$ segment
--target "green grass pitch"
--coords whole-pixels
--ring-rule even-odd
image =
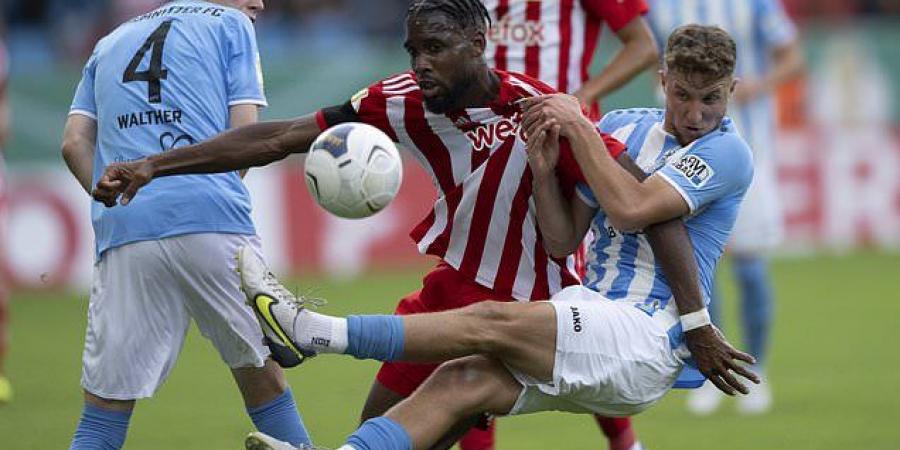
[[[777,401],[772,413],[757,418],[736,415],[733,402],[726,402],[718,416],[698,418],[683,413],[683,392],[674,392],[649,411],[634,419],[643,443],[650,449],[776,449],[797,450],[900,449],[900,427],[895,423],[900,411],[900,393],[896,391],[900,369],[900,255],[864,253],[847,256],[776,260],[773,267],[777,296],[777,315],[770,373]],[[80,362],[85,323],[86,295],[17,293],[12,300],[12,343],[6,369],[15,386],[15,401],[0,408],[0,449],[67,449],[81,408]],[[193,329],[173,374],[154,399],[140,402],[132,421],[125,449],[238,449],[251,426],[230,375],[210,345]],[[322,357],[289,372],[289,379],[307,425],[318,443],[336,447],[352,430],[377,364],[340,357]],[[500,420],[499,449],[603,449],[601,435],[589,417],[548,413]],[[326,311],[337,314],[356,312],[382,313],[391,311],[399,297],[419,286],[422,270],[370,276],[348,284],[304,279],[294,284],[329,299]],[[734,323],[734,301],[727,302],[728,323]],[[733,299],[734,289],[730,283],[724,284],[728,301]],[[727,333],[735,339],[740,336],[732,325]]]

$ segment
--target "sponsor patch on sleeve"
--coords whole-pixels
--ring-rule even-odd
[[[363,88],[351,97],[350,101],[354,109],[358,112],[361,101],[369,95],[369,88]]]
[[[694,187],[699,188],[703,187],[713,176],[715,172],[709,164],[703,159],[695,155],[685,155],[673,166],[678,170],[689,180]]]

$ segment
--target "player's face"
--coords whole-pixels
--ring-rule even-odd
[[[465,93],[475,84],[473,81],[478,70],[483,68],[482,49],[476,37],[471,37],[457,26],[444,13],[434,12],[410,17],[407,23],[407,36],[404,46],[410,57],[410,63],[422,91],[426,107],[429,111],[440,114],[464,106],[459,103],[466,97]]]
[[[666,101],[666,121],[668,130],[674,134],[681,145],[685,145],[716,129],[726,114],[729,96],[733,91],[735,83],[732,77],[711,80],[697,74],[686,74],[679,71],[667,71],[662,74],[662,80]]]
[[[254,22],[256,21],[257,17],[265,8],[263,0],[229,0],[226,4],[240,10],[243,12]]]

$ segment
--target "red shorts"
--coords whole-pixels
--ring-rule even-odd
[[[395,314],[406,315],[462,308],[471,304],[487,300],[514,301],[510,296],[497,294],[493,291],[463,276],[455,269],[443,261],[423,278],[423,285],[421,289],[408,295],[402,299],[395,310]],[[438,364],[421,364],[398,362],[384,362],[375,378],[385,387],[403,396],[409,396],[437,368]]]

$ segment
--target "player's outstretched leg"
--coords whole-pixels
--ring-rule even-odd
[[[403,316],[385,315],[350,316],[346,318],[331,317],[311,311],[287,292],[281,292],[273,286],[281,286],[258,259],[244,251],[239,259],[242,282],[245,292],[257,311],[265,329],[300,356],[322,353],[348,354],[358,358],[386,361],[437,362],[475,354],[496,356],[512,367],[536,378],[547,380],[552,377],[555,354],[556,328],[556,312],[549,302],[515,303],[489,301],[450,311]]]
[[[430,448],[456,423],[479,412],[487,412],[504,414],[510,411],[521,393],[522,386],[498,360],[482,356],[472,356],[443,363],[414,394],[389,410],[386,415],[368,420],[359,427],[339,450],[404,450]],[[248,437],[246,444],[248,450],[289,450],[294,448],[255,432]],[[442,407],[435,408],[436,403]]]

